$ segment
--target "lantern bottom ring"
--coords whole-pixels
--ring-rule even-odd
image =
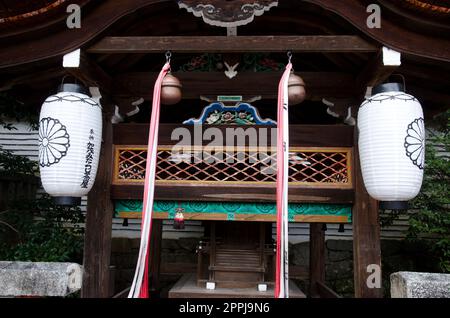
[[[81,204],[81,197],[80,197],[60,196],[58,197],[54,197],[54,202],[56,205],[71,206],[77,206]]]
[[[380,201],[379,204],[379,208],[383,210],[407,210],[408,208],[408,201]]]

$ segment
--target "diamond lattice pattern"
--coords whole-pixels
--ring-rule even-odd
[[[268,152],[244,150],[230,151],[215,150],[207,151],[194,151],[187,153],[174,153],[170,150],[158,150],[156,180],[169,181],[214,182],[276,182],[276,152]],[[348,151],[292,151],[289,155],[289,182],[314,183],[333,183],[344,184],[349,182],[348,174]],[[145,180],[145,171],[147,151],[136,149],[118,149],[118,171],[115,179],[122,182],[130,181],[137,182]]]

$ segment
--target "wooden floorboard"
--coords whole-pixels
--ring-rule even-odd
[[[267,292],[258,292],[256,284],[254,288],[235,288],[231,289],[225,288],[217,288],[214,290],[207,290],[206,287],[198,287],[196,284],[196,279],[195,274],[185,274],[174,286],[169,292],[169,298],[273,298],[274,294],[273,288],[268,287]],[[290,298],[306,298],[306,296],[292,280],[290,283]]]

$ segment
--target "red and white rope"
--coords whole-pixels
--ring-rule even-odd
[[[289,294],[288,251],[288,174],[289,140],[288,81],[293,66],[290,62],[287,66],[279,84],[278,93],[278,108],[277,131],[277,189],[276,193],[277,205],[277,230],[276,253],[276,271],[275,294],[275,298],[288,298]]]
[[[157,150],[160,110],[161,86],[164,78],[170,69],[170,64],[166,63],[163,67],[158,77],[154,87],[152,109],[148,142],[148,146],[145,181],[141,230],[141,237],[139,254],[135,274],[128,298],[149,298],[148,283],[148,269],[150,250],[150,242],[152,222],[152,214],[154,199],[155,178],[157,154]]]
[[[288,81],[292,66],[290,62],[286,68],[279,85],[278,104],[278,125],[277,130],[278,134],[277,149],[277,228],[276,265],[276,275],[275,298],[285,298],[289,297],[288,254],[288,163],[289,141],[288,102]],[[152,113],[150,125],[143,204],[143,214],[141,236],[141,244],[135,274],[128,298],[146,298],[149,296],[148,289],[148,262],[150,250],[150,238],[152,222],[152,214],[154,198],[154,191],[158,135],[159,125],[160,106],[161,86],[163,79],[170,69],[170,64],[166,63],[160,73],[154,87]]]

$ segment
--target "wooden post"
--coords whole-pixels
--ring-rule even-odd
[[[112,221],[113,215],[113,204],[110,197],[110,189],[112,174],[113,143],[112,136],[112,126],[111,119],[114,107],[113,104],[108,101],[102,104],[104,113],[103,116],[103,139],[98,170],[95,183],[88,196],[84,249],[84,271],[81,297],[86,298],[105,298],[110,297],[109,282],[110,284],[109,273],[111,250]]]
[[[152,227],[151,240],[150,253],[151,259],[149,273],[150,271],[150,283],[151,281],[150,291],[152,294],[158,292],[160,286],[159,284],[161,252],[162,234],[162,224],[163,226],[162,220],[157,219],[153,219]]]
[[[210,267],[215,266],[216,252],[216,224],[214,221],[210,222]],[[215,274],[214,270],[209,269],[209,280],[210,282],[215,281]]]
[[[201,244],[203,243],[199,243],[198,255],[197,264],[197,286],[200,287],[200,280],[203,279],[203,274],[202,276],[203,270],[203,265],[202,267],[203,259],[203,252],[201,248]]]
[[[325,233],[323,230],[323,223],[310,223],[310,266],[309,270],[310,276],[310,297],[319,297],[319,292],[318,288],[317,283],[325,283]]]
[[[380,276],[378,278],[381,286],[381,258],[379,214],[378,207],[378,202],[370,197],[365,188],[362,177],[358,151],[358,141],[357,130],[355,130],[354,164],[355,186],[355,202],[353,208],[353,247],[354,269],[354,283],[355,297],[360,298],[379,298],[383,296],[382,288],[375,288],[367,283],[370,275],[374,275],[373,270],[368,265],[378,266]]]
[[[265,282],[265,274],[266,268],[265,257],[265,240],[266,236],[265,229],[266,225],[264,222],[260,222],[259,227],[259,237],[260,261],[260,267],[265,269],[261,274],[261,283]]]

